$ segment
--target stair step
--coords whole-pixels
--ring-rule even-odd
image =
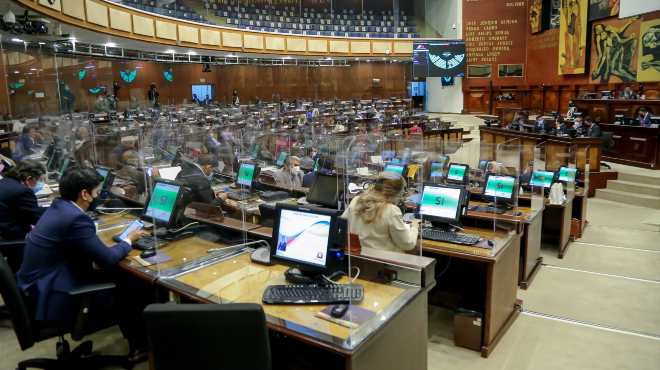
[[[618,180],[630,182],[648,184],[653,185],[660,186],[660,176],[652,176],[636,174],[623,172],[619,171]]]
[[[619,180],[609,180],[607,183],[607,188],[612,190],[626,192],[633,194],[640,194],[656,196],[660,197],[660,185],[653,185],[644,183],[634,182]]]
[[[660,209],[660,196],[656,196],[640,194],[633,194],[627,191],[620,191],[609,189],[596,189],[596,197],[598,198],[631,205],[635,205],[649,208]]]

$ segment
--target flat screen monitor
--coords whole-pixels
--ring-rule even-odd
[[[261,145],[259,144],[254,144],[251,151],[251,156],[254,158],[258,158],[261,151]]]
[[[426,82],[422,81],[411,81],[410,84],[409,89],[410,87],[409,96],[412,97],[424,97],[426,94]]]
[[[424,185],[419,211],[420,215],[435,221],[450,223],[454,223],[459,221],[461,209],[464,197],[464,189],[456,187],[437,185]]]
[[[103,177],[102,188],[102,189],[107,190],[111,187],[112,187],[114,180],[114,175],[111,169],[107,168],[108,167],[97,166],[95,169],[98,174]]]
[[[251,187],[255,176],[257,171],[257,165],[250,163],[242,163],[239,168],[236,180],[236,184],[246,187]]]
[[[577,168],[561,167],[559,171],[559,176],[558,180],[562,182],[570,183],[574,183],[576,179],[577,173]]]
[[[487,171],[489,162],[491,161],[487,160],[480,160],[479,163],[479,169],[482,171]]]
[[[531,178],[530,183],[531,186],[534,186],[546,188],[551,188],[555,175],[555,173],[550,171],[534,171]]]
[[[276,160],[276,165],[281,167],[282,166],[283,166],[288,156],[288,153],[284,151],[283,151],[279,153]]]
[[[393,164],[387,164],[384,169],[384,172],[388,172],[397,174],[401,176],[403,176],[406,167],[405,165]]]
[[[483,192],[483,196],[489,199],[506,201],[513,200],[515,192],[517,188],[516,178],[512,176],[489,174],[486,179],[486,184]]]
[[[333,234],[336,222],[336,211],[324,210],[314,208],[289,205],[278,203],[275,216],[273,231],[273,239],[277,244],[271,251],[271,259],[308,271],[323,271],[327,270],[328,252],[334,241]]]
[[[339,181],[339,177],[337,175],[333,175],[317,172],[315,175],[315,179],[312,186],[307,194],[306,199],[309,203],[316,204],[332,208],[337,208],[341,192],[341,185]]]
[[[469,173],[469,166],[464,164],[451,163],[449,167],[447,175],[447,180],[456,183],[463,183],[467,182],[468,177]]]
[[[413,47],[413,77],[461,77],[465,75],[467,58],[466,53],[465,42],[461,40],[439,40],[437,41],[424,41],[414,42]]]
[[[445,164],[441,162],[432,162],[431,164],[429,177],[434,178],[443,178],[444,176],[444,172]]]
[[[181,173],[182,168],[181,166],[175,166],[171,167],[167,167],[159,168],[158,171],[160,176],[158,177],[168,180],[174,181],[176,178],[180,171]]]
[[[173,223],[177,204],[180,198],[182,191],[181,185],[173,183],[157,181],[154,186],[151,197],[145,209],[144,215],[148,221],[154,220],[156,224],[166,225],[170,225]]]

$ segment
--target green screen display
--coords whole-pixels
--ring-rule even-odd
[[[277,158],[276,163],[277,166],[283,166],[288,154],[287,152],[280,152]]]
[[[577,170],[576,168],[561,167],[559,173],[559,181],[566,182],[571,182],[569,183],[575,182],[575,181]]]
[[[180,188],[179,186],[158,182],[154,187],[153,193],[147,208],[145,215],[156,219],[163,222],[169,222],[175,207]]]
[[[515,183],[515,178],[507,176],[492,176],[492,175],[488,177],[488,181],[483,195],[501,198],[511,199],[513,195]]]
[[[462,181],[464,180],[467,168],[465,166],[461,165],[450,165],[447,177],[448,180],[458,181]]]
[[[425,186],[422,197],[420,207],[420,214],[426,216],[437,217],[447,219],[455,220],[457,216],[460,202],[461,189],[455,188],[450,188],[434,186]]]
[[[534,171],[532,177],[530,184],[533,186],[537,186],[546,188],[550,188],[552,186],[552,182],[554,177],[554,172],[548,171]]]
[[[432,162],[430,172],[430,176],[433,177],[443,177],[444,167],[443,163],[436,162]]]
[[[405,166],[399,165],[387,165],[384,170],[384,172],[386,172],[395,173],[399,175],[403,175],[404,167]]]
[[[252,183],[255,171],[255,164],[248,164],[244,163],[240,166],[236,183],[243,186],[250,187]]]
[[[258,157],[260,153],[261,149],[261,145],[259,144],[255,144],[252,149],[252,157]]]

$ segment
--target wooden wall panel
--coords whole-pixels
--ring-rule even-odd
[[[412,43],[394,42],[394,53],[408,54],[412,54],[413,50],[413,45]]]
[[[222,42],[223,46],[230,47],[241,47],[243,46],[242,35],[241,33],[233,32],[227,32],[223,31],[222,34]]]
[[[392,49],[392,43],[390,42],[373,42],[372,45],[372,50],[374,53],[387,54],[391,53]]]
[[[286,46],[286,42],[284,37],[272,37],[269,36],[265,37],[265,45],[266,49],[271,50],[275,50],[280,51],[285,50]]]
[[[156,19],[156,36],[160,38],[171,40],[177,40],[177,26],[175,23],[165,22]]]
[[[219,31],[211,30],[202,28],[200,31],[200,35],[201,43],[207,45],[221,46],[221,35]]]
[[[154,23],[153,19],[137,15],[133,15],[133,29],[135,33],[140,35],[152,37],[155,35],[154,27]]]
[[[330,50],[331,52],[344,53],[349,53],[350,51],[350,45],[348,41],[344,40],[331,40],[330,43]]]
[[[287,45],[287,49],[288,51],[292,51],[303,52],[307,50],[307,43],[305,39],[299,38],[288,37],[286,40]]]
[[[62,0],[61,5],[63,14],[82,20],[85,20],[85,9],[82,5],[80,0]]]
[[[87,21],[91,23],[105,27],[108,27],[109,23],[108,18],[108,9],[106,6],[91,0],[86,0],[85,4],[87,15]]]
[[[183,42],[193,43],[195,44],[199,43],[199,29],[196,27],[192,27],[188,26],[178,25],[178,30],[179,40]]]
[[[328,50],[328,42],[325,40],[310,39],[307,43],[308,51],[311,52],[315,52],[326,53]]]
[[[110,26],[111,28],[127,32],[132,32],[131,17],[130,13],[114,9],[110,9],[109,15],[110,17]]]
[[[263,49],[264,47],[264,40],[263,36],[254,34],[245,34],[243,37],[243,47],[247,49]]]
[[[60,0],[39,0],[38,3],[43,6],[59,11],[63,8],[62,7]],[[82,7],[82,4],[79,5]]]
[[[354,53],[363,54],[367,54],[371,53],[371,43],[367,41],[351,41],[351,52]]]

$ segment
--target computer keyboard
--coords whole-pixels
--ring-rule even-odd
[[[267,287],[263,295],[262,301],[266,304],[328,304],[358,302],[362,301],[364,294],[364,290],[363,286],[355,284],[338,284],[318,285],[312,284],[310,285],[274,285]]]
[[[468,209],[471,211],[480,212],[493,213],[498,214],[502,214],[506,212],[505,210],[497,207],[489,206],[475,206]]]
[[[228,198],[232,200],[239,201],[244,201],[252,198],[253,194],[249,192],[244,192],[238,191],[236,192],[229,192],[227,195]]]
[[[153,236],[149,235],[144,235],[132,244],[132,248],[144,251],[145,250],[150,250],[155,248],[163,246],[168,243],[160,238],[157,243],[156,240]]]
[[[431,228],[425,228],[421,230],[421,235],[423,239],[431,240],[435,241],[446,242],[465,245],[473,245],[478,243],[481,238],[477,235],[469,234],[464,234],[447,231]]]

